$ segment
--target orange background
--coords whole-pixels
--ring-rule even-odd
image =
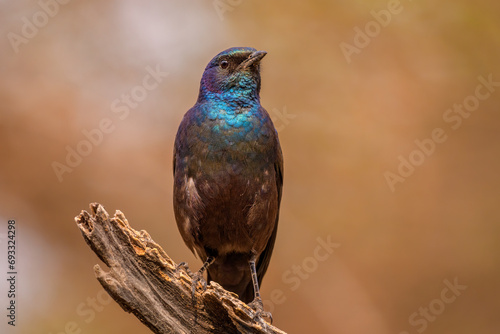
[[[6,326],[7,281],[0,280],[1,326],[9,333],[58,333],[80,329],[82,333],[149,333],[148,329],[104,295],[91,267],[100,262],[85,243],[73,220],[91,202],[101,202],[110,214],[122,210],[136,230],[146,229],[176,262],[187,261],[194,270],[202,264],[185,247],[175,225],[172,209],[172,150],[175,133],[184,113],[195,103],[203,69],[214,55],[231,46],[249,46],[269,52],[262,63],[262,105],[272,114],[279,132],[285,160],[285,179],[279,232],[273,258],[262,289],[267,308],[273,312],[276,326],[290,333],[400,334],[407,333],[496,333],[500,328],[500,245],[499,202],[500,86],[480,90],[484,97],[469,115],[448,123],[443,117],[454,104],[473,103],[480,76],[500,83],[500,6],[498,1],[400,1],[307,1],[73,1],[55,6],[55,0],[3,2],[0,7],[0,114],[0,170],[1,266],[5,273],[7,220],[16,218],[18,282],[17,327]],[[109,118],[113,127],[60,182],[53,168],[54,161],[66,165],[67,146],[74,150],[86,138],[83,132],[97,129],[101,121]],[[148,67],[169,73],[126,114],[113,112],[112,104],[124,94],[139,93]],[[447,139],[434,145],[427,140],[438,127]],[[386,179],[387,171],[397,176],[399,167],[405,175],[391,187]],[[316,248],[322,244],[318,239],[338,244],[331,254]],[[399,161],[411,159],[418,165],[405,172]],[[340,46],[349,44],[358,50],[346,57]],[[428,154],[420,153],[415,140],[427,143]],[[454,295],[447,285],[455,282],[464,287]],[[24,26],[35,20],[41,26],[34,30]],[[31,35],[15,45],[13,36],[22,36]]]

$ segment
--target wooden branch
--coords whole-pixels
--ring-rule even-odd
[[[255,311],[238,299],[236,295],[225,290],[217,283],[211,282],[204,292],[200,283],[193,300],[191,293],[192,273],[182,267],[176,271],[176,264],[158,244],[154,242],[146,231],[137,231],[131,228],[123,213],[117,210],[112,219],[99,203],[90,204],[91,214],[83,210],[75,220],[86,242],[102,261],[110,268],[109,272],[104,271],[98,264],[94,266],[95,275],[103,287],[125,311],[132,313],[154,333],[195,333],[199,334],[212,333],[286,333],[267,323],[261,318],[255,318]]]

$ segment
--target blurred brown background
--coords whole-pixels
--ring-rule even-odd
[[[500,259],[499,226],[500,112],[500,10],[499,1],[392,1],[256,1],[240,0],[192,1],[72,1],[61,5],[53,0],[2,2],[0,6],[0,170],[1,266],[5,273],[7,219],[17,220],[18,258],[17,327],[6,326],[7,280],[1,279],[1,333],[27,333],[149,333],[147,328],[108,299],[94,276],[92,266],[100,262],[84,242],[73,220],[90,202],[99,201],[111,213],[120,208],[135,229],[146,229],[176,262],[187,261],[194,270],[202,264],[183,246],[172,213],[172,151],[174,136],[183,114],[195,103],[204,66],[218,52],[233,46],[250,46],[269,52],[263,62],[262,102],[276,121],[285,158],[285,180],[279,233],[273,258],[262,289],[267,309],[273,312],[276,326],[290,333],[429,333],[498,333],[500,326]],[[94,136],[95,145],[85,146],[85,131],[95,134],[103,119],[109,133]],[[145,90],[142,84],[149,71],[160,71],[155,89]],[[443,130],[445,142],[431,144],[428,139],[436,127]],[[82,159],[66,161],[68,149],[86,152]],[[428,155],[419,152],[416,139],[427,143]],[[447,109],[467,103],[462,116]],[[401,159],[413,161],[416,167],[400,167]],[[53,166],[69,166],[58,178]],[[336,244],[329,249],[317,248],[329,242]],[[494,83],[481,86],[480,77]]]

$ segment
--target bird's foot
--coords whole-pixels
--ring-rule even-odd
[[[272,324],[273,320],[272,315],[270,312],[264,311],[263,303],[261,298],[255,298],[252,302],[247,305],[252,308],[255,312],[254,320],[255,319],[260,318],[267,318],[270,320],[270,324]]]
[[[180,273],[181,269],[184,269],[189,276],[192,277],[193,275],[193,274],[189,268],[187,262],[182,262],[178,264],[177,264],[175,268],[175,274],[178,279],[180,277]]]
[[[203,284],[202,285],[202,289],[204,292],[207,288],[207,283],[203,276],[203,274],[199,272],[198,272],[193,275],[192,286],[192,294],[193,300],[195,299],[195,295],[198,284],[199,283]]]
[[[181,262],[176,266],[175,271],[176,275],[179,279],[181,270],[184,269],[186,272],[192,279],[191,289],[193,301],[195,300],[195,295],[198,284],[199,282],[200,284],[201,282],[203,291],[205,291],[207,287],[207,283],[203,276],[203,274],[199,272],[197,272],[193,274],[191,270],[189,268],[187,263],[185,262]]]

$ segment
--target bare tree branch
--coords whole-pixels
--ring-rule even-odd
[[[212,333],[285,333],[260,318],[255,318],[255,312],[233,294],[223,289],[219,284],[212,282],[205,291],[199,286],[193,299],[191,294],[192,272],[181,267],[178,271],[174,262],[158,244],[154,242],[146,231],[137,231],[131,228],[123,213],[118,210],[112,219],[99,203],[90,204],[91,214],[84,210],[75,219],[86,242],[102,261],[110,268],[109,272],[104,271],[98,264],[94,266],[96,277],[104,288],[125,311],[132,313],[154,333],[195,333],[199,334]]]

